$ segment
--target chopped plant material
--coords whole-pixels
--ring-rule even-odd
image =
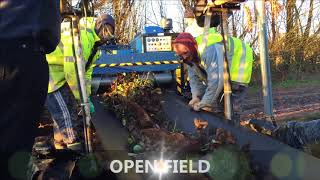
[[[239,176],[241,180],[250,177],[251,172],[249,164],[249,159],[246,152],[242,150],[237,146],[235,137],[228,131],[222,129],[210,130],[207,121],[199,119],[194,119],[194,125],[197,130],[197,134],[187,134],[183,132],[176,131],[176,129],[170,120],[166,117],[161,105],[162,95],[161,88],[155,88],[153,81],[148,79],[146,75],[129,74],[119,76],[113,84],[110,92],[106,92],[103,96],[104,106],[109,110],[113,111],[117,117],[127,129],[130,135],[128,139],[128,146],[130,151],[140,155],[160,152],[171,152],[178,156],[189,157],[196,156],[201,157],[206,154],[218,157],[210,157],[216,162],[213,164],[226,167],[221,167],[215,170],[210,170],[209,177],[220,178],[217,174],[222,172],[226,168],[232,171],[231,179]],[[232,167],[232,165],[223,158],[221,158],[226,155],[237,163]]]

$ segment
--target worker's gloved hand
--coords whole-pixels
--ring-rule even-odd
[[[213,107],[209,106],[205,106],[201,108],[203,111],[210,112],[214,112],[214,111]]]
[[[193,104],[192,107],[194,111],[200,111],[202,107],[201,106],[200,102],[197,102]]]
[[[200,111],[203,110],[201,111],[213,112],[212,106],[203,104],[204,103],[198,102],[196,103],[194,103],[194,105],[192,107],[194,111]]]
[[[190,100],[188,105],[193,108],[193,107],[195,103],[199,103],[200,101],[200,100],[197,96],[193,96],[191,100]]]
[[[90,111],[91,114],[95,112],[95,109],[90,97],[88,99]]]

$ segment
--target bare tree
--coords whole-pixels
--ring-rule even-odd
[[[197,0],[181,0],[181,2],[185,9],[192,9],[190,8],[194,7],[194,5],[196,1]]]
[[[318,34],[320,34],[320,1],[310,0],[270,0],[266,5],[267,24],[269,41],[270,55],[273,67],[275,71],[284,72],[288,71],[301,72],[311,69],[320,69],[316,59],[320,59],[320,38]],[[140,32],[143,26],[150,23],[155,24],[159,24],[160,18],[167,16],[166,5],[167,1],[163,0],[159,0],[151,2],[144,0],[121,0],[117,1],[105,0],[95,0],[94,8],[99,12],[99,8],[112,13],[116,20],[116,32],[118,37],[122,43],[128,43],[136,33]],[[232,35],[240,38],[248,42],[258,53],[258,31],[256,26],[257,22],[256,14],[251,6],[249,11],[254,12],[252,16],[253,20],[248,20],[248,15],[245,14],[245,10],[242,5],[241,10],[233,13],[230,25],[232,31]],[[183,13],[186,8],[192,8],[196,0],[177,0],[179,4],[177,9],[181,15],[181,19],[175,19],[175,23],[181,26],[179,29],[183,30]],[[250,21],[254,22],[251,31],[249,27]]]
[[[273,70],[280,72],[284,75],[291,71],[296,73],[312,71],[320,68],[318,63],[317,65],[317,59],[320,59],[320,38],[318,34],[320,34],[320,1],[310,0],[271,0],[266,3],[266,21],[268,29],[269,45],[270,51],[269,49],[271,60],[272,60]],[[248,42],[255,50],[257,52],[258,46],[257,42],[258,38],[257,23],[256,19],[257,15],[254,11],[253,29],[248,28],[250,21],[244,13],[245,12],[243,6],[240,11],[235,11],[232,18],[230,19],[231,23],[230,28],[232,31],[232,35],[240,38]],[[182,4],[186,7],[190,6],[189,0],[181,0]]]

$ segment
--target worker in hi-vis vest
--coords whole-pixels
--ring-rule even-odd
[[[79,103],[80,95],[78,88],[77,76],[75,66],[75,60],[73,52],[71,29],[70,28],[70,22],[64,22],[61,23],[61,41],[54,51],[50,54],[47,55],[47,59],[49,66],[49,79],[48,92],[46,104],[54,122],[55,140],[55,144],[56,148],[62,149],[66,148],[77,151],[83,151],[83,137],[81,137],[82,132],[81,125],[82,121],[77,118],[77,100]],[[80,36],[84,59],[86,62],[86,80],[87,84],[86,91],[89,96],[91,93],[91,77],[93,70],[93,62],[101,55],[97,50],[97,46],[107,41],[113,37],[115,25],[114,19],[109,15],[104,14],[98,18],[90,17],[80,18]],[[90,106],[91,111],[95,111],[92,102]]]
[[[224,57],[222,40],[222,36],[216,32],[214,28],[210,28],[205,47],[201,47],[203,36],[201,35],[195,39],[190,33],[180,33],[173,43],[173,49],[182,59],[188,66],[188,73],[191,88],[192,98],[189,104],[195,111],[206,110],[217,112],[222,111],[221,106],[223,91],[223,61]],[[229,38],[229,55],[228,59],[229,63],[233,96],[235,105],[236,105],[235,111],[239,113],[241,106],[238,105],[242,103],[236,99],[243,99],[243,94],[245,94],[246,88],[250,81],[252,69],[253,57],[253,51],[247,44],[236,38]]]

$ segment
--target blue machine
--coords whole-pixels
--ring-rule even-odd
[[[132,53],[134,52],[129,53],[126,51],[118,50],[116,54],[112,54],[102,53],[101,57],[95,62],[96,66],[94,69],[94,75],[99,74],[111,74],[109,75],[117,74],[125,72],[147,72],[154,71],[152,72],[167,71],[171,71],[175,70],[180,67],[180,63],[179,59],[174,52],[156,52],[136,53]]]
[[[153,34],[164,33],[164,29],[158,26],[146,26],[144,29],[144,34]]]
[[[115,78],[117,74],[123,73],[138,72],[136,73],[152,72],[150,78],[156,79],[157,84],[176,83],[178,92],[182,93],[188,90],[188,86],[185,80],[183,72],[184,72],[181,60],[172,50],[172,42],[178,34],[168,32],[168,28],[163,29],[163,28],[156,26],[148,26],[144,28],[144,33],[137,35],[129,45],[109,45],[100,47],[102,53],[99,59],[95,63],[95,67],[93,73],[92,83],[94,92],[98,90],[100,86],[110,85]]]
[[[166,73],[170,74],[172,77],[172,72],[179,68],[181,64],[179,57],[172,51],[171,45],[172,41],[177,35],[176,33],[166,33],[161,27],[155,26],[149,26],[145,27],[144,34],[140,34],[136,36],[132,42],[128,45],[123,45],[103,46],[99,48],[102,50],[102,55],[95,63],[96,67],[94,68],[93,75],[94,77],[104,75],[110,77],[117,74],[125,72],[143,72]]]

